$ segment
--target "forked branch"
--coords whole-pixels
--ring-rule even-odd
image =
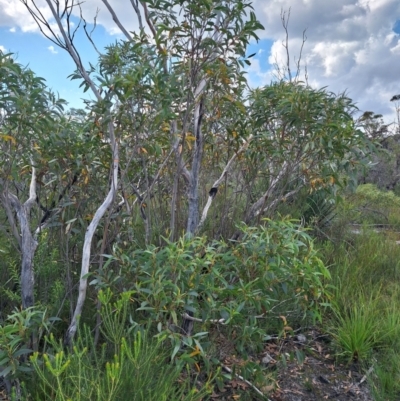
[[[253,135],[250,135],[246,141],[241,147],[231,158],[226,165],[224,169],[219,178],[215,181],[210,190],[208,200],[206,205],[203,210],[202,214],[197,230],[200,230],[205,221],[207,217],[208,211],[218,191],[218,189],[225,177],[229,172],[236,158],[248,148],[249,144],[253,140]]]

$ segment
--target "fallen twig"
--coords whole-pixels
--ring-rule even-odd
[[[191,316],[186,313],[183,313],[182,316],[184,318],[193,321],[203,323],[207,322],[210,323],[214,323],[226,325],[225,320],[227,320],[223,318],[219,319],[211,319],[204,321],[202,319]]]
[[[221,364],[222,368],[229,373],[233,373],[235,377],[236,377],[247,384],[248,385],[255,391],[260,395],[263,397],[266,397],[265,394],[264,394],[253,384],[252,383],[241,376],[237,374],[232,372],[232,369],[231,369],[227,366],[223,364]],[[267,401],[271,401],[271,400],[267,398]]]
[[[361,379],[359,383],[360,384],[362,384],[372,372],[374,370],[374,366],[372,365]]]

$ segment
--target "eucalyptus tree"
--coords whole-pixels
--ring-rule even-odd
[[[85,91],[91,89],[96,99],[90,106],[95,130],[112,149],[109,156],[110,176],[108,194],[96,211],[86,233],[83,247],[78,300],[66,338],[67,344],[74,338],[86,295],[92,239],[99,222],[107,210],[111,212],[118,194],[118,210],[124,209],[131,218],[126,220],[132,225],[133,210],[137,207],[144,224],[144,243],[150,243],[157,237],[168,234],[173,240],[182,232],[189,238],[203,229],[213,202],[222,185],[226,188],[233,175],[240,188],[226,193],[224,201],[235,209],[235,219],[252,223],[263,215],[272,213],[280,202],[295,195],[303,188],[312,191],[322,188],[333,193],[345,180],[345,174],[356,166],[366,144],[363,133],[356,128],[352,116],[354,107],[346,96],[332,94],[325,89],[315,90],[289,77],[289,82],[282,81],[252,91],[246,100],[245,65],[251,63],[245,49],[251,39],[258,39],[256,31],[262,27],[252,10],[251,4],[243,0],[161,0],[131,1],[138,28],[123,25],[107,0],[101,0],[126,39],[107,47],[97,66],[85,67],[74,39],[76,34],[71,19],[74,12],[80,13],[79,4],[73,0],[45,0],[59,31],[52,30],[53,25],[45,19],[33,0],[21,0],[28,8],[44,34],[51,40],[69,53],[77,68],[72,78],[81,79]],[[154,235],[155,222],[163,219],[167,214],[169,223],[162,222],[162,231]],[[200,196],[202,188],[207,201],[200,216]],[[158,197],[159,211],[151,210],[153,199]],[[237,196],[238,202],[233,202],[232,192],[242,192]],[[130,233],[129,242],[141,242]],[[160,207],[164,193],[167,199],[166,206]],[[190,328],[185,324],[184,332],[190,335]],[[108,233],[104,229],[103,244]]]
[[[176,169],[170,191],[172,198],[170,205],[170,237],[174,238],[178,197],[178,182],[182,178],[186,187],[187,201],[186,233],[192,236],[199,228],[199,188],[205,144],[216,144],[218,140],[226,141],[228,135],[225,126],[220,126],[219,139],[212,130],[217,116],[220,121],[224,102],[232,109],[244,108],[241,97],[245,83],[243,65],[249,62],[246,56],[246,46],[252,37],[257,38],[255,31],[262,28],[248,4],[242,1],[175,1],[144,2],[134,8],[140,22],[145,21],[147,26],[141,25],[142,33],[130,35],[131,40],[111,47],[101,59],[101,68],[106,79],[102,82],[118,96],[119,110],[129,116],[130,125],[139,123],[141,138],[136,135],[135,141],[145,138],[146,146],[164,150],[168,156],[172,150],[175,157]],[[143,150],[143,146],[130,146],[134,150]]]
[[[249,114],[255,139],[250,144],[248,150],[248,158],[255,167],[255,179],[263,181],[259,190],[258,197],[245,214],[245,221],[250,224],[258,215],[271,214],[281,201],[287,201],[305,187],[310,192],[322,190],[335,196],[338,188],[345,186],[350,178],[354,179],[369,146],[369,142],[362,130],[358,129],[353,116],[357,109],[350,99],[343,94],[336,95],[325,88],[314,89],[300,82],[280,81],[265,87],[253,90],[250,95]]]
[[[102,0],[131,47],[131,56],[145,52],[148,58],[146,64],[134,63],[133,74],[129,74],[129,68],[114,68],[122,74],[114,74],[104,69],[105,74],[97,81],[84,66],[74,40],[75,31],[71,23],[71,16],[80,3],[68,0],[61,5],[59,1],[45,0],[56,22],[58,32],[54,31],[50,22],[46,20],[34,1],[21,0],[26,6],[44,34],[56,44],[68,52],[77,66],[76,76],[82,79],[86,89],[91,89],[97,100],[95,112],[100,115],[107,131],[112,153],[111,162],[112,179],[108,195],[95,214],[85,237],[78,302],[67,336],[67,343],[73,338],[77,327],[77,318],[81,313],[86,294],[89,265],[90,247],[94,232],[101,218],[112,203],[118,187],[119,154],[118,141],[115,136],[115,127],[123,134],[122,119],[116,120],[117,108],[113,108],[115,100],[122,103],[125,110],[127,106],[143,114],[150,105],[168,128],[169,141],[167,155],[174,154],[176,169],[171,206],[171,230],[175,228],[176,193],[177,181],[182,176],[187,186],[187,200],[188,208],[186,234],[193,235],[196,231],[199,221],[199,182],[204,146],[204,119],[208,102],[212,100],[217,92],[228,95],[238,87],[243,79],[241,68],[246,60],[245,48],[251,37],[257,38],[255,31],[262,27],[251,10],[250,4],[242,0],[194,1],[174,0],[170,1],[162,0],[131,3],[136,14],[140,32],[132,35],[129,28],[123,26],[107,0]],[[150,126],[135,136],[142,139],[152,134],[160,135],[160,126],[157,130]],[[162,101],[155,105],[153,99],[161,89]],[[143,94],[144,89],[150,91],[146,98]],[[191,141],[190,150],[186,144]],[[168,134],[165,127],[164,135]]]
[[[248,62],[246,55],[246,46],[252,37],[257,39],[255,31],[262,28],[248,4],[240,0],[220,1],[175,1],[142,2],[140,7],[134,8],[140,22],[145,19],[147,26],[141,26],[141,33],[132,36],[131,41],[115,47],[102,59],[101,66],[107,78],[104,84],[117,95],[121,110],[130,113],[132,122],[140,125],[140,135],[136,135],[135,141],[146,139],[145,146],[164,149],[168,158],[173,153],[175,160],[175,172],[168,191],[170,195],[170,238],[175,238],[176,214],[180,209],[179,183],[182,177],[187,200],[186,235],[192,236],[199,230],[199,191],[201,175],[204,168],[204,143],[216,144],[218,139],[213,130],[213,117],[221,113],[222,104],[229,104],[231,110],[237,108],[236,102],[243,108],[241,97],[245,81],[243,70],[244,62]],[[191,322],[186,320],[182,325],[182,332],[188,335],[191,331]],[[148,168],[143,168],[144,180],[148,182],[144,196],[149,196]],[[225,141],[227,137],[226,126],[221,126],[220,136]],[[133,151],[143,150],[143,145],[130,147]],[[154,171],[153,183],[160,175]],[[217,192],[218,184],[214,184],[212,193]],[[232,162],[224,168],[225,174],[231,166]],[[151,35],[144,34],[146,27]],[[205,208],[203,220],[208,212]]]
[[[76,7],[79,7],[79,3],[67,0],[61,6],[59,1],[45,0],[56,23],[56,29],[43,15],[40,7],[33,1],[21,0],[26,7],[44,35],[58,46],[68,52],[75,64],[77,69],[77,73],[82,80],[86,90],[90,89],[96,98],[98,109],[102,111],[103,125],[111,150],[111,157],[110,166],[111,176],[109,190],[103,202],[97,209],[87,229],[83,246],[81,275],[78,300],[76,306],[66,337],[66,343],[70,343],[76,332],[78,324],[78,319],[81,314],[86,295],[87,287],[87,274],[89,270],[92,240],[97,227],[101,219],[114,202],[118,184],[119,150],[118,142],[115,137],[114,122],[111,114],[112,100],[109,93],[103,95],[100,90],[100,87],[90,75],[83,63],[77,47],[74,41],[76,30],[80,27],[74,28],[71,22],[71,16]]]
[[[2,168],[0,172],[0,200],[7,217],[10,231],[13,235],[22,259],[21,272],[21,291],[23,308],[28,308],[34,304],[34,284],[33,259],[37,244],[37,237],[47,224],[52,212],[41,204],[37,191],[38,176],[42,175],[47,163],[45,155],[49,149],[44,149],[43,142],[58,129],[58,123],[63,107],[64,101],[58,98],[46,88],[42,78],[36,77],[32,71],[16,63],[10,54],[4,54],[0,52],[0,130],[1,162]],[[37,213],[31,223],[31,209],[38,204],[42,207],[44,213],[40,218]]]

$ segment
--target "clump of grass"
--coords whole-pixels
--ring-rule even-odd
[[[400,399],[400,299],[393,283],[381,280],[376,285],[365,276],[357,281],[357,272],[351,272],[347,265],[347,269],[340,269],[347,279],[342,279],[337,289],[331,322],[331,331],[339,358],[344,359],[347,363],[354,362],[360,363],[360,367],[367,369],[372,366],[374,367],[373,373],[370,377],[370,386],[376,401],[396,400]],[[359,278],[364,276],[358,274]]]
[[[400,217],[400,198],[391,193],[384,193],[371,186],[364,186],[342,207],[347,218],[338,217],[336,231],[341,233],[341,236],[333,235],[335,242],[326,242],[321,249],[325,264],[330,266],[334,291],[332,312],[328,316],[332,333],[339,357],[349,362],[359,361],[361,367],[368,369],[373,365],[373,371],[369,376],[370,386],[376,401],[400,400],[400,289],[398,285],[400,274],[400,246],[398,242],[400,235],[396,230]],[[349,222],[359,224],[356,228],[348,224]],[[351,208],[354,212],[350,213]]]
[[[381,327],[381,321],[377,305],[377,301],[373,300],[366,302],[361,298],[359,303],[355,303],[345,308],[335,310],[334,315],[334,328],[332,332],[336,344],[339,350],[339,355],[343,357],[347,362],[356,361],[364,361],[371,357],[374,350],[382,346],[384,337]]]
[[[398,355],[390,353],[384,353],[376,362],[373,367],[374,368],[372,377],[369,381],[375,401],[396,401],[400,399],[400,368],[398,360]]]
[[[384,335],[384,348],[381,349],[380,352],[375,354],[376,362],[374,365],[374,376],[371,385],[377,401],[396,401],[400,399],[400,315],[398,295],[400,291],[397,289],[392,294],[392,296],[385,299],[386,309],[382,310],[381,331]]]

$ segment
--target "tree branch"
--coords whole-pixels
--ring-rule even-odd
[[[136,14],[138,18],[139,27],[140,31],[142,31],[144,30],[144,26],[143,25],[141,13],[138,4],[138,0],[130,0],[133,8],[134,8]]]
[[[109,4],[107,0],[102,0],[102,1],[105,5],[110,13],[114,21],[121,31],[126,37],[130,42],[132,39],[131,35],[128,32],[121,23],[115,13],[111,6]]]
[[[32,170],[30,188],[29,193],[29,197],[24,204],[24,207],[29,211],[30,209],[36,202],[37,197],[36,192],[36,168],[34,167],[32,159],[31,160]]]
[[[206,205],[203,210],[202,216],[198,225],[197,232],[201,228],[205,221],[210,207],[218,191],[219,186],[222,182],[225,177],[228,173],[233,163],[238,156],[248,148],[249,144],[253,138],[252,133],[247,140],[235,154],[231,158],[226,165],[222,173],[219,178],[215,181],[210,190],[208,200]]]

